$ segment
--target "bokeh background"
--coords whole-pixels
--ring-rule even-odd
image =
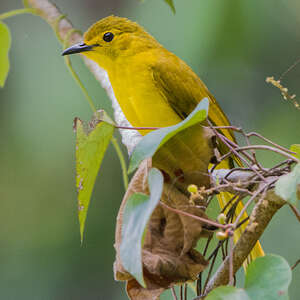
[[[72,130],[72,122],[75,116],[88,120],[92,114],[80,90],[71,77],[60,54],[61,48],[52,30],[43,20],[31,15],[22,15],[5,20],[12,32],[11,69],[5,88],[0,91],[0,299],[58,299],[117,299],[127,299],[123,283],[114,282],[112,268],[115,253],[113,246],[116,215],[124,192],[118,160],[112,147],[108,148],[97,182],[88,215],[84,245],[80,246],[75,183],[75,171],[74,134]],[[113,14],[131,18],[141,24],[165,46],[187,62],[206,83],[234,124],[249,130],[254,130],[287,147],[293,143],[300,143],[300,112],[282,99],[278,90],[264,82],[268,75],[278,76],[299,58],[300,40],[300,0],[273,1],[201,0],[174,0],[177,11],[175,16],[162,0],[109,0],[55,0],[56,4],[72,21],[75,26],[83,31],[100,18]],[[300,256],[299,224],[286,206],[275,217],[262,239],[265,252],[283,255],[292,265]],[[84,66],[79,57],[72,57],[73,64],[99,107],[112,113],[110,101],[98,83]],[[290,72],[283,81],[291,91],[300,94],[300,66]],[[293,281],[290,288],[291,299],[299,299],[300,266],[293,271]],[[0,13],[21,7],[22,3],[18,0],[0,0]],[[265,166],[270,166],[279,159],[262,153],[261,158]],[[167,294],[162,299],[170,299]]]

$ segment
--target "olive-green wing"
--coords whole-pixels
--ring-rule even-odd
[[[180,59],[168,51],[165,55],[161,56],[156,63],[152,66],[153,78],[159,90],[163,95],[164,98],[183,120],[187,115],[191,113],[196,106],[202,99],[206,97],[210,100],[209,117],[210,121],[216,126],[228,126],[230,123],[226,116],[214,98],[200,79],[192,70],[189,66]],[[235,142],[235,138],[232,132],[228,130],[220,130],[226,137]]]

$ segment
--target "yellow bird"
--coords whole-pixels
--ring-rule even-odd
[[[204,84],[188,65],[175,55],[167,50],[139,25],[127,19],[114,16],[109,16],[97,22],[85,33],[83,42],[72,46],[64,51],[63,56],[75,53],[81,53],[93,60],[101,67],[107,71],[114,93],[128,121],[135,127],[164,127],[173,125],[181,121],[190,114],[199,102],[206,97],[210,100],[209,119],[215,126],[226,126],[230,124],[224,113],[212,95]],[[182,175],[187,184],[205,180],[201,172],[205,171],[212,156],[211,148],[200,125],[195,125],[183,131],[164,145],[153,157],[153,165],[159,168],[172,178]],[[265,255],[258,241],[249,258],[253,259]],[[221,208],[231,199],[231,195],[227,193],[222,193],[217,197]],[[229,130],[220,130],[230,140],[235,141],[234,135]],[[242,230],[235,231],[234,240],[237,242]],[[235,213],[239,214],[243,206],[240,202]],[[231,168],[230,160],[221,167]],[[141,134],[145,134],[149,131],[141,130]],[[219,149],[222,154],[225,149]]]

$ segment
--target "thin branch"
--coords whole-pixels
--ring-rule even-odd
[[[18,9],[10,11],[0,14],[0,20],[3,20],[17,15],[24,14],[34,14],[36,13],[35,9],[25,8],[21,9]]]
[[[172,295],[174,300],[178,300],[178,298],[176,294],[175,288],[172,286],[171,289]]]
[[[255,132],[249,132],[251,133],[247,133],[246,136],[251,137],[251,136],[255,136],[261,139],[277,148],[283,150],[281,151],[287,152],[291,154],[296,154],[296,153],[284,147],[277,144],[266,138],[260,134]]]
[[[295,215],[298,221],[300,222],[300,213],[298,209],[293,205],[289,204],[289,206]]]
[[[177,209],[173,208],[162,202],[159,202],[160,205],[173,212],[179,214],[192,218],[204,223],[215,226],[216,227],[220,228],[224,230],[228,229],[231,225],[230,224],[224,225],[221,224],[208,219],[203,218]]]
[[[291,270],[294,270],[300,262],[300,259],[298,259],[295,264],[291,267]]]
[[[298,163],[300,162],[297,158],[287,153],[286,152],[279,149],[277,149],[273,147],[265,145],[252,145],[250,146],[246,146],[235,149],[237,151],[242,151],[250,149],[254,149],[267,150],[275,152],[284,156]]]
[[[296,154],[296,153],[284,147],[279,145],[268,139],[262,135],[255,132],[253,132],[245,133],[242,129],[242,128],[234,126],[212,126],[212,128],[217,129],[230,129],[237,132],[241,133],[244,137],[248,137],[255,136],[276,147],[284,151],[292,154]]]
[[[264,198],[256,204],[252,212],[251,216],[250,221],[245,230],[236,244],[233,249],[232,255],[233,259],[233,273],[235,274],[242,265],[245,260],[262,234],[274,215],[286,202],[275,194],[274,190],[269,190],[266,194]],[[206,289],[204,294],[221,285],[227,285],[229,281],[229,256],[223,262],[209,282]]]

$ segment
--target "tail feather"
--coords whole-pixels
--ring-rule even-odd
[[[246,270],[249,263],[254,260],[258,257],[264,256],[265,254],[261,246],[259,241],[257,241],[251,252],[245,261],[243,265],[244,266],[244,270]],[[218,197],[217,198],[219,203],[220,208],[223,209],[228,202],[232,199],[233,195],[227,192],[223,192],[216,196]],[[236,244],[238,240],[242,234],[248,224],[248,220],[247,222],[243,223],[239,228],[234,231],[234,243]],[[235,212],[235,217],[237,217],[242,210],[243,208],[243,204],[240,200],[237,205]],[[241,219],[242,220],[248,217],[247,213],[245,211]],[[224,213],[228,212],[229,207],[228,209],[227,207]]]

